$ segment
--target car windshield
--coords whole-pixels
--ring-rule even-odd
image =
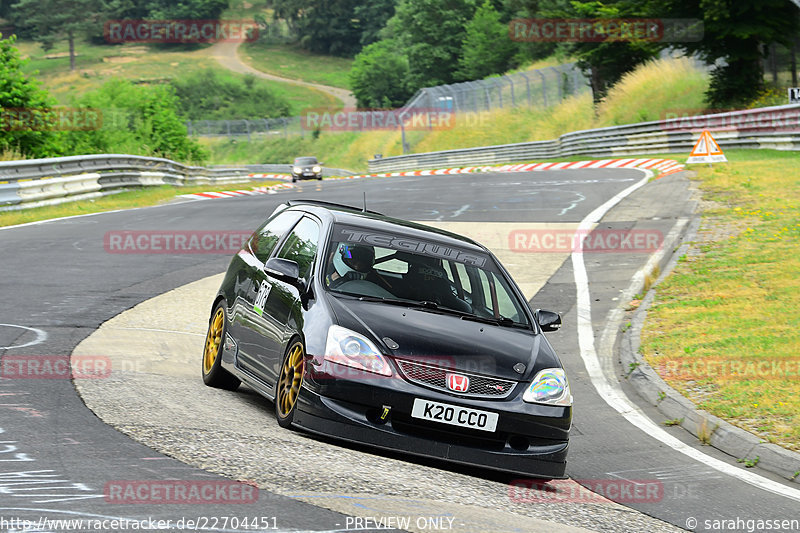
[[[314,157],[303,157],[299,158],[296,158],[294,162],[297,165],[312,165],[317,164],[317,159]]]
[[[472,317],[509,325],[529,325],[523,306],[492,257],[485,253],[438,242],[405,235],[348,226],[338,225],[333,229],[324,271],[324,282],[329,291],[358,297],[383,299],[397,303],[419,304],[423,308],[456,314],[468,319]]]

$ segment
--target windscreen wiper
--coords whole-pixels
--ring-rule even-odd
[[[425,311],[456,316],[462,319],[502,326],[529,329],[527,325],[518,323],[507,317],[484,317],[471,313],[442,306],[434,301],[422,300],[423,301],[393,298],[358,295],[350,293],[339,293],[354,297],[361,301],[378,302],[393,305],[398,305]]]

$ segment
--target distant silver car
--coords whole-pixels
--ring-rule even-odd
[[[316,157],[297,157],[291,166],[292,182],[296,182],[299,179],[313,179],[322,180],[322,163],[318,161]]]

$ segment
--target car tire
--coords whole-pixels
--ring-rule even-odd
[[[322,176],[318,176],[317,179],[321,181],[323,178]]]
[[[292,179],[292,183],[295,183],[297,180],[297,178],[293,176]]]
[[[303,343],[298,339],[294,339],[289,345],[283,358],[275,388],[275,413],[278,424],[284,428],[288,428],[292,425],[304,376],[305,364],[305,351]]]
[[[240,380],[221,366],[221,350],[227,327],[226,305],[224,300],[218,303],[212,311],[203,354],[202,367],[202,375],[204,383],[208,386],[231,391],[236,390],[240,384]]]

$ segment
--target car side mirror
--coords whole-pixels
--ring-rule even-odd
[[[270,258],[265,264],[264,269],[267,275],[287,282],[297,286],[301,285],[298,263],[292,260],[277,258]]]
[[[549,310],[537,309],[534,313],[534,317],[537,323],[543,331],[547,332],[550,331],[558,331],[562,325],[562,320],[560,314]]]

